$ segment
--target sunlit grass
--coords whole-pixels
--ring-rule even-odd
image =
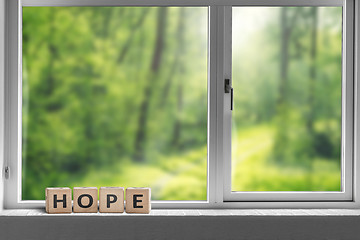
[[[274,129],[269,126],[262,125],[240,130],[234,138],[232,168],[232,191],[340,191],[340,167],[338,163],[329,159],[316,158],[313,162],[311,170],[302,167],[280,166],[267,161],[272,149]],[[94,186],[99,188],[103,186],[142,187],[152,187],[152,200],[206,200],[207,192],[207,148],[205,146],[176,155],[162,156],[147,163],[135,163],[129,158],[119,159],[119,163],[100,168],[92,168],[83,175],[79,175],[75,178],[63,177],[64,186],[74,187],[79,186]],[[43,198],[41,192],[35,190],[33,194],[38,194],[38,200]]]
[[[340,166],[333,160],[316,158],[313,163],[311,171],[303,167],[280,166],[267,161],[272,149],[274,129],[269,126],[263,125],[240,130],[235,141],[234,152],[232,180],[233,184],[232,190],[241,191],[340,191],[340,177],[339,170]],[[153,161],[146,164],[133,163],[130,159],[119,161],[119,164],[103,169],[94,169],[88,172],[81,181],[77,182],[78,186],[113,186],[134,187],[152,187],[152,200],[206,200],[207,174],[206,147],[202,147],[179,155],[169,156],[163,156]]]
[[[315,158],[310,168],[297,166],[281,166],[268,161],[272,150],[274,129],[269,125],[249,128],[243,131],[240,130],[237,135],[237,139],[233,147],[232,174],[232,190],[235,191],[340,191],[341,179],[339,164],[331,159],[325,159]]]
[[[139,187],[152,187],[152,200],[206,200],[207,182],[207,170],[206,147],[204,147],[180,155],[172,156],[163,156],[156,160],[145,164],[134,163],[128,159],[126,160],[123,159],[117,164],[108,168],[98,169],[94,169],[87,172],[86,176],[75,184],[79,186],[93,186],[97,187],[106,186]]]

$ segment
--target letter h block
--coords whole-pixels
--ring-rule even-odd
[[[151,207],[151,192],[150,188],[127,188],[126,191],[126,213],[146,213],[146,214],[150,213]]]
[[[71,193],[71,189],[66,187],[67,188],[46,188],[45,194],[46,204],[46,212],[49,213],[70,213],[72,212]]]
[[[74,213],[97,213],[98,211],[98,189],[95,187],[74,187],[73,190],[73,203],[74,207],[73,209]]]

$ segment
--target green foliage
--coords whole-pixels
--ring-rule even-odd
[[[52,186],[131,186],[152,187],[153,200],[206,200],[207,188],[207,63],[207,8],[107,7],[23,7],[23,92],[22,127],[23,199],[44,199],[44,188]],[[235,89],[233,119],[232,173],[233,191],[339,191],[341,174],[340,158],[341,148],[341,8],[288,8],[286,14],[286,25],[280,21],[283,8],[240,8],[233,13],[233,85]],[[282,38],[285,28],[292,24],[287,41]],[[316,26],[316,45],[312,40]],[[319,20],[315,25],[315,12]],[[311,54],[315,48],[316,56]]]
[[[206,31],[199,35],[199,29],[206,29],[206,8],[186,8],[92,7],[24,7],[23,13],[23,199],[43,199],[44,188],[50,186],[74,186],[77,182],[100,184],[106,183],[124,186],[150,186],[141,181],[137,184],[136,175],[125,179],[113,177],[129,171],[111,172],[119,164],[131,170],[135,154],[141,152],[141,161],[135,169],[144,169],[153,179],[159,172],[155,165],[162,159],[196,148],[203,148],[207,140],[207,54]],[[106,178],[112,181],[86,182],[87,175],[105,169],[111,175]],[[198,158],[206,164],[206,151]],[[192,159],[186,159],[178,163],[186,166]],[[184,36],[179,38],[179,28],[181,24]],[[156,200],[162,188],[153,192]],[[206,179],[201,178],[204,182],[201,186],[206,190]],[[159,64],[159,70],[154,72],[154,64]],[[202,24],[193,26],[194,20]],[[179,46],[184,46],[182,51],[178,52]],[[174,165],[171,172],[179,167]],[[143,149],[136,148],[143,145]],[[206,174],[205,168],[202,175]]]
[[[341,8],[288,7],[290,8],[234,8],[233,14],[233,79],[235,92],[233,118],[233,143],[232,148],[233,190],[242,191],[297,191],[340,190],[341,166],[341,80],[342,64],[341,60],[342,22]],[[235,139],[246,137],[248,144],[252,138],[258,139],[259,150],[250,157],[246,147]],[[320,176],[328,183],[321,183]]]
[[[317,157],[310,162],[299,162],[296,164],[280,164],[277,162],[267,160],[272,156],[274,144],[276,140],[276,125],[263,125],[250,128],[242,129],[236,134],[234,133],[236,140],[233,144],[234,149],[232,158],[232,190],[235,191],[341,191],[341,180],[340,167],[336,161],[337,160],[322,158]]]

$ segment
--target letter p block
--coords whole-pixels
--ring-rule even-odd
[[[99,211],[102,213],[123,213],[124,211],[124,188],[122,187],[101,187],[99,193]]]
[[[46,188],[45,192],[46,206],[46,212],[49,213],[70,213],[72,212],[71,193],[71,189],[66,187],[67,188]]]

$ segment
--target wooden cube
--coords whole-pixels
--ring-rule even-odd
[[[124,211],[124,188],[122,187],[101,187],[99,193],[99,211],[103,213],[123,213]]]
[[[98,189],[95,187],[74,187],[73,192],[73,211],[76,213],[94,213],[98,212]]]
[[[72,212],[71,193],[71,189],[67,187],[63,188],[46,188],[45,192],[46,208],[46,212],[49,213],[70,213]]]
[[[126,191],[126,213],[150,213],[151,207],[151,189],[149,188],[127,188]]]

